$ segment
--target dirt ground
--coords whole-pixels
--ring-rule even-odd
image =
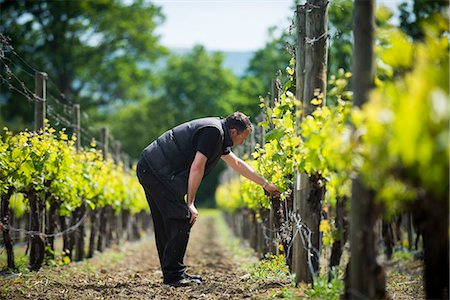
[[[205,282],[202,286],[175,288],[162,284],[162,274],[160,270],[154,239],[151,237],[137,243],[123,245],[110,250],[90,260],[61,267],[44,267],[39,272],[7,278],[0,276],[0,298],[9,299],[247,299],[267,299],[271,289],[280,288],[281,284],[258,287],[245,282],[246,275],[240,266],[243,262],[238,260],[224,244],[228,241],[222,237],[217,228],[217,216],[208,216],[200,217],[192,230],[185,261],[189,273],[201,275]]]
[[[200,286],[175,288],[162,284],[162,277],[153,236],[135,243],[126,243],[108,250],[101,254],[97,254],[94,258],[80,263],[71,263],[65,266],[43,267],[39,272],[22,274],[11,276],[0,276],[0,299],[200,299],[269,299],[286,297],[292,299],[303,299],[305,287],[294,289],[287,280],[259,283],[250,282],[242,265],[256,262],[256,259],[249,250],[235,243],[218,212],[202,213],[191,234],[185,261],[189,273],[201,275],[206,283]],[[415,261],[404,262],[400,261],[387,265],[387,299],[424,299],[423,284],[421,277],[422,263]]]

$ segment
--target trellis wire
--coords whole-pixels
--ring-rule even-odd
[[[46,238],[53,238],[65,235],[74,231],[82,224],[85,219],[87,215],[86,211],[83,216],[79,219],[77,223],[72,226],[61,232],[51,234],[47,234],[39,231],[33,231],[22,229],[15,228],[11,226],[7,225],[4,225],[4,230],[8,230],[12,232],[18,232],[28,236],[34,237],[35,236],[40,236]]]

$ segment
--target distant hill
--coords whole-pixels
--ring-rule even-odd
[[[254,52],[224,51],[208,51],[211,52],[221,52],[224,56],[223,66],[231,70],[236,76],[241,77],[244,73],[250,61],[254,54]],[[181,55],[191,50],[189,49],[170,49],[172,53]]]
[[[254,54],[254,52],[221,52],[223,53],[225,58],[223,63],[224,67],[231,69],[238,77],[242,76],[247,68],[250,61]]]

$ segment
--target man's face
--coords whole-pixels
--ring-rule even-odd
[[[238,133],[237,129],[232,128],[230,132],[230,135],[233,142],[233,146],[240,145],[244,143],[244,142],[251,132],[252,131],[248,128],[243,131],[240,133]]]

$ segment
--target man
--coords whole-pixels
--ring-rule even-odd
[[[275,194],[279,193],[276,185],[270,183],[264,178],[255,172],[249,165],[239,158],[231,151],[231,147],[242,144],[252,131],[252,125],[248,117],[238,111],[224,119],[214,118],[202,118],[185,123],[167,131],[145,148],[137,165],[137,175],[146,195],[150,207],[154,225],[156,244],[164,279],[163,283],[176,287],[202,283],[201,277],[186,274],[183,261],[189,237],[190,229],[195,223],[199,215],[195,205],[196,192],[202,180],[221,159],[237,172],[260,185],[270,194]]]

